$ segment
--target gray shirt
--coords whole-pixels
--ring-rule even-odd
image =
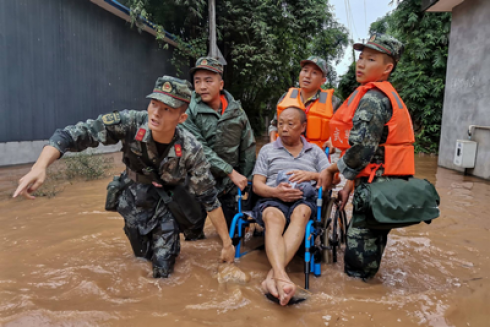
[[[286,171],[297,170],[301,170],[313,172],[320,172],[328,167],[330,164],[326,155],[317,145],[307,142],[305,138],[301,137],[303,143],[303,147],[299,155],[295,159],[293,155],[284,147],[280,137],[275,142],[264,145],[259,153],[253,173],[253,175],[261,175],[266,177],[266,183],[268,186],[275,187],[278,172],[282,170]]]

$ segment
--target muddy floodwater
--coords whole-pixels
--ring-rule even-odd
[[[34,201],[11,199],[5,193],[0,200],[0,326],[226,326],[358,326],[490,326],[490,183],[437,167],[437,158],[423,157],[416,160],[417,176],[429,180],[435,184],[441,197],[441,216],[430,225],[422,224],[391,232],[380,271],[374,280],[367,283],[347,277],[343,272],[342,256],[337,264],[322,266],[323,276],[310,279],[312,296],[306,301],[293,307],[281,307],[267,300],[259,287],[270,267],[264,251],[254,251],[241,259],[235,265],[250,276],[250,281],[242,283],[219,277],[222,270],[217,261],[220,248],[218,236],[209,222],[206,227],[207,240],[195,242],[182,242],[181,254],[177,261],[174,274],[168,279],[152,279],[151,264],[135,258],[123,231],[123,220],[118,214],[104,211],[105,189],[110,179],[74,182],[53,198],[38,198]],[[0,168],[0,184],[5,189],[15,187],[6,182],[27,171],[27,167]],[[291,280],[304,286],[303,263],[297,258],[289,267]]]

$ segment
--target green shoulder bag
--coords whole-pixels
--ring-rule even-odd
[[[432,219],[438,218],[440,214],[439,206],[440,202],[440,198],[434,186],[429,181],[415,178],[411,178],[407,180],[401,179],[395,179],[378,183],[362,184],[360,192],[364,193],[364,204],[363,206],[366,210],[367,227],[373,229],[391,229],[404,227],[422,222],[431,223]]]

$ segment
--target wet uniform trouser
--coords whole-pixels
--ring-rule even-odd
[[[232,192],[222,194],[218,196],[218,200],[220,201],[224,216],[227,223],[228,229],[229,230],[233,219],[237,212],[237,208],[235,196],[237,195]],[[203,219],[202,224],[191,230],[184,231],[185,239],[188,240],[195,240],[204,238],[204,233],[203,231],[205,223],[205,219]],[[201,206],[203,212],[205,212],[204,206]],[[206,217],[207,213],[203,216]]]
[[[366,227],[366,209],[363,204],[366,203],[367,197],[365,193],[360,192],[359,184],[357,184],[354,192],[353,205],[353,215],[348,227],[346,241],[346,248],[344,258],[344,270],[347,275],[354,277],[365,279],[373,278],[379,269],[381,261],[387,242],[389,229],[370,229]],[[380,177],[375,179],[373,183],[389,180],[389,178]]]
[[[179,228],[173,216],[160,199],[153,186],[134,183],[124,190],[119,199],[118,211],[123,217],[125,221],[124,231],[129,240],[135,256],[145,258],[153,262],[153,277],[167,277],[173,270],[175,259],[180,252],[180,245]]]

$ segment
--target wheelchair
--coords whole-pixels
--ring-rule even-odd
[[[304,257],[305,289],[309,290],[309,278],[311,273],[316,277],[321,277],[321,263],[331,264],[337,262],[337,254],[338,250],[345,246],[346,239],[347,217],[344,210],[339,210],[340,203],[336,198],[332,197],[332,190],[324,193],[321,187],[318,191],[316,204],[317,208],[315,217],[308,222],[305,230],[304,249]],[[256,223],[255,219],[247,215],[247,211],[251,211],[259,197],[253,193],[251,182],[243,192],[239,189],[236,197],[238,213],[234,217],[230,227],[230,236],[235,247],[235,259],[238,259],[250,252],[258,249],[258,246],[242,253],[242,247],[245,242],[245,232],[246,228]]]

